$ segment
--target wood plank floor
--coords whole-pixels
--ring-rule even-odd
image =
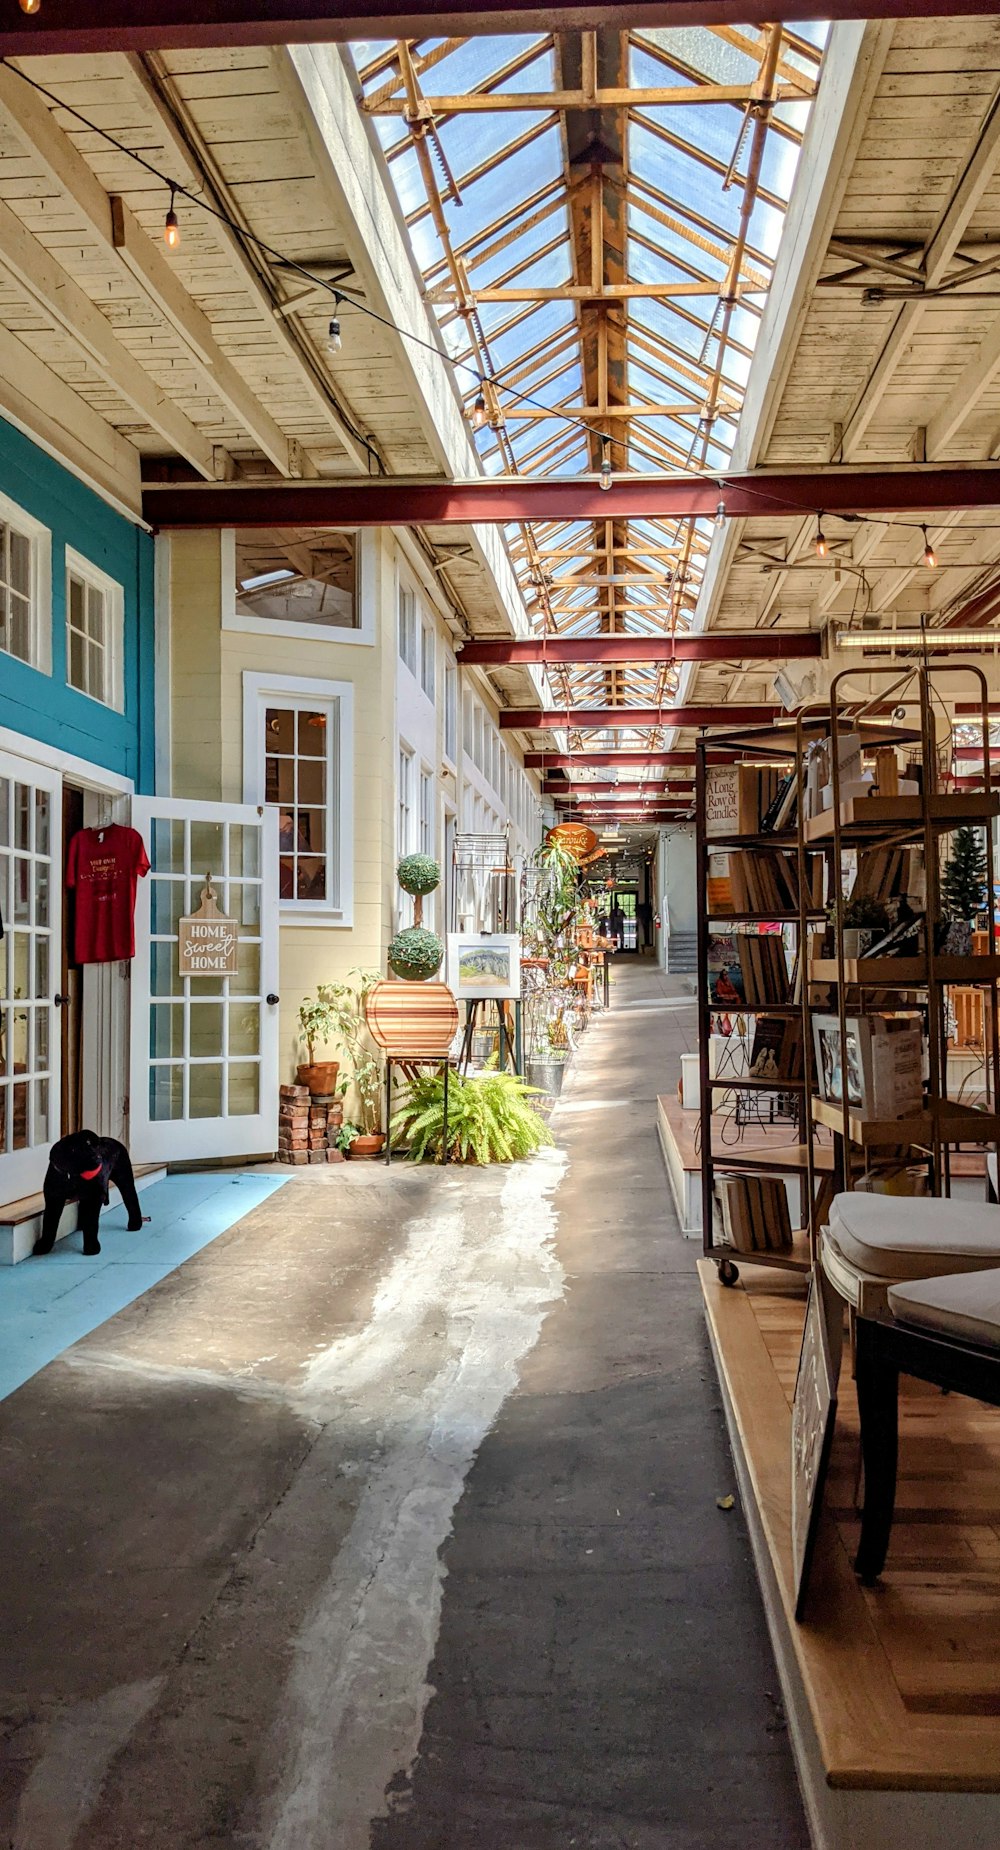
[[[851,1570],[859,1526],[855,1503],[858,1450],[857,1408],[848,1360],[841,1378],[838,1418],[814,1580],[814,1596],[806,1625],[796,1627],[790,1616],[790,1415],[805,1299],[797,1281],[741,1263],[741,1283],[724,1290],[711,1263],[700,1264],[709,1323],[750,1474],[831,1785],[1000,1792],[1000,1411],[909,1380],[902,1384],[898,1505],[886,1569],[878,1589],[861,1589]]]

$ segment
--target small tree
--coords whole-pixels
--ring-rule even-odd
[[[987,858],[980,831],[970,825],[955,830],[951,855],[944,870],[941,881],[942,909],[957,920],[971,923],[987,903]]]

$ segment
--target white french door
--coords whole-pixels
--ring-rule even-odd
[[[180,1161],[259,1154],[275,1149],[278,1099],[278,813],[274,808],[162,798],[133,798],[131,820],[144,839],[152,868],[138,886],[131,1014],[130,1143],[134,1161]],[[180,976],[177,929],[180,918],[198,909],[206,875],[210,875],[220,910],[239,924],[239,967],[236,976]]]
[[[61,968],[62,860],[61,775],[25,760],[0,752],[0,910],[4,934],[0,944],[0,1201],[11,1202],[42,1187],[50,1143],[60,1135],[61,1038],[56,999]]]

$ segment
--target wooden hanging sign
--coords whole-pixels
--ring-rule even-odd
[[[209,872],[201,892],[201,904],[195,912],[179,919],[178,928],[179,972],[180,976],[236,975],[239,965],[239,926],[237,921],[222,914],[219,909]]]

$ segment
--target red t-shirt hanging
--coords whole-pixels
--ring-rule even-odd
[[[150,865],[141,835],[133,829],[112,823],[103,829],[80,829],[70,842],[65,884],[76,892],[74,947],[75,961],[79,964],[99,963],[135,957],[134,912],[138,877],[146,876]]]

